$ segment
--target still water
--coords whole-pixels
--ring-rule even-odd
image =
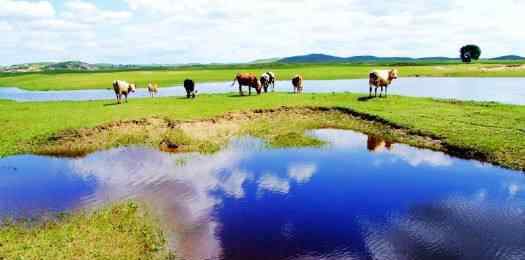
[[[429,97],[464,100],[485,101],[492,101],[504,103],[525,105],[525,78],[400,78],[389,87],[390,94],[420,97]],[[85,100],[101,100],[114,98],[114,92],[110,89],[63,91],[28,91],[15,88],[0,88],[0,99],[6,99],[20,101],[57,101],[68,100],[72,101]],[[361,79],[357,80],[306,80],[304,92],[317,93],[346,92],[357,92],[368,93],[368,84],[367,80]],[[237,91],[238,87],[232,87],[230,82],[220,82],[218,83],[198,83],[197,88],[200,93],[227,93]],[[159,96],[185,96],[185,89],[178,87],[161,87]],[[275,91],[288,92],[292,91],[291,83],[287,81],[277,81]],[[147,89],[141,88],[135,93],[130,98],[148,97]]]
[[[139,147],[120,148],[94,153],[84,158],[66,159],[29,155],[14,156],[0,159],[0,217],[35,217],[52,212],[97,207],[106,203],[126,199],[136,199],[147,203],[161,219],[172,247],[185,259],[429,259],[525,259],[525,174],[477,162],[458,159],[441,153],[388,142],[380,138],[343,130],[323,129],[309,133],[327,142],[326,146],[319,148],[269,149],[259,140],[247,137],[234,140],[224,149],[214,155],[186,154],[171,154]]]

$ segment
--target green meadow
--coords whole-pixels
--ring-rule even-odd
[[[252,65],[222,66],[196,66],[167,69],[156,69],[117,71],[71,72],[8,73],[0,73],[0,86],[18,87],[29,90],[68,90],[110,88],[113,80],[120,79],[137,83],[139,87],[145,87],[148,81],[158,82],[162,86],[180,85],[187,77],[199,82],[232,81],[237,72],[253,72],[259,74],[270,70],[276,73],[279,80],[287,80],[298,74],[302,74],[306,80],[327,80],[344,79],[367,78],[369,70],[394,67],[398,68],[402,77],[414,77],[418,76],[431,77],[521,77],[525,76],[525,67],[520,64],[492,63],[461,64],[457,63],[426,63],[360,64],[280,64],[276,63]]]
[[[226,113],[260,109],[275,109],[283,106],[296,107],[343,108],[375,118],[374,121],[391,124],[404,128],[413,133],[431,137],[458,148],[480,152],[485,160],[515,168],[525,169],[525,143],[523,139],[525,128],[525,106],[521,106],[492,103],[462,102],[396,96],[363,100],[359,94],[346,93],[332,94],[308,94],[296,95],[285,93],[271,93],[266,95],[239,97],[233,94],[203,95],[194,100],[188,100],[178,97],[147,99],[130,99],[129,103],[121,105],[114,105],[114,100],[75,102],[24,102],[0,101],[0,118],[3,133],[0,137],[0,154],[6,155],[30,152],[57,133],[83,128],[90,128],[117,121],[135,120],[154,117],[182,121],[209,119]],[[115,145],[142,142],[149,137],[144,132],[141,138],[135,137],[128,141],[111,142]],[[285,121],[287,128],[295,127]]]

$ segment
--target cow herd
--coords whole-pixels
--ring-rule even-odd
[[[232,84],[234,87],[237,82],[239,86],[239,95],[244,97],[243,86],[248,87],[248,94],[251,95],[252,87],[259,94],[268,92],[269,88],[273,91],[275,90],[275,83],[277,79],[276,74],[272,72],[265,72],[259,77],[253,73],[237,73]],[[384,88],[385,98],[387,94],[387,89],[394,79],[398,79],[398,71],[395,69],[391,69],[387,70],[375,70],[369,73],[369,97],[372,97],[372,88],[375,87],[375,96],[377,96],[377,89],[380,88],[380,93],[379,95],[381,98]],[[122,97],[124,97],[126,103],[128,94],[135,92],[136,88],[135,84],[120,80],[114,80],[113,85],[118,105],[122,102]],[[298,94],[303,92],[304,84],[304,80],[303,76],[298,74],[293,77],[291,81],[293,88],[293,92]],[[191,79],[186,79],[184,82],[184,86],[188,99],[196,97],[197,91],[195,87],[195,82]],[[147,88],[150,96],[153,97],[157,95],[159,90],[159,85],[156,83],[149,82]]]

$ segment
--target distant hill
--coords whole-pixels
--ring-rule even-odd
[[[83,71],[96,70],[98,69],[97,65],[90,64],[85,62],[77,61],[67,61],[65,62],[61,62],[50,64],[44,67],[43,70],[49,71],[60,70],[78,70]]]
[[[25,64],[20,64],[8,66],[4,66],[0,68],[0,72],[27,72],[42,71],[44,67],[50,64],[51,63],[27,63]]]
[[[256,64],[273,63],[278,61],[282,58],[269,58],[265,59],[259,59],[251,62],[252,64]]]
[[[427,57],[419,58],[416,60],[427,61],[448,61],[459,60],[459,58],[454,58],[439,56],[435,56],[437,57]]]
[[[414,60],[414,59],[407,57],[386,57],[368,56],[350,56],[352,57],[343,58],[345,61],[350,62],[368,62],[387,61],[410,61]]]
[[[277,62],[288,63],[318,63],[341,62],[400,62],[421,61],[428,60],[443,61],[458,60],[457,58],[441,57],[425,57],[421,58],[401,57],[382,57],[366,55],[365,56],[361,56],[341,57],[323,54],[307,54],[309,55],[295,56],[289,57],[281,59]]]
[[[307,54],[309,55],[294,56],[285,58],[278,60],[278,62],[287,63],[298,63],[319,62],[344,62],[345,58],[334,56],[323,54]]]
[[[516,55],[505,55],[507,56],[502,56],[489,59],[490,60],[525,60],[525,57],[523,57]]]
[[[126,69],[151,68],[164,67],[163,65],[128,65],[103,63],[97,64],[92,64],[80,61],[66,61],[64,62],[50,62],[34,63],[20,64],[0,67],[0,72],[31,72],[54,71],[92,71],[103,70]]]

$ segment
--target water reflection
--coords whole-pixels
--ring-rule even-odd
[[[501,206],[498,201],[492,201],[487,197],[486,192],[481,192],[471,197],[453,197],[439,202],[417,205],[409,209],[406,215],[393,217],[381,227],[370,226],[365,240],[371,255],[374,259],[510,259],[522,259],[525,255],[525,243],[523,235],[525,230],[524,206],[512,202]]]
[[[375,152],[379,152],[385,149],[385,148],[389,150],[391,149],[392,143],[393,142],[387,141],[381,137],[372,135],[369,135],[367,139],[367,149],[370,151]]]
[[[445,257],[464,259],[487,259],[499,257],[524,257],[525,234],[525,176],[487,165],[481,168],[477,162],[456,159],[438,152],[412,148],[406,145],[389,143],[377,136],[368,136],[349,131],[323,129],[308,133],[329,143],[324,148],[267,149],[259,140],[248,138],[237,139],[224,149],[214,155],[186,154],[170,154],[138,147],[112,149],[78,159],[59,159],[37,156],[17,156],[0,159],[0,216],[38,216],[41,212],[94,207],[113,201],[132,199],[144,201],[158,214],[169,237],[170,244],[185,259],[426,259]]]

